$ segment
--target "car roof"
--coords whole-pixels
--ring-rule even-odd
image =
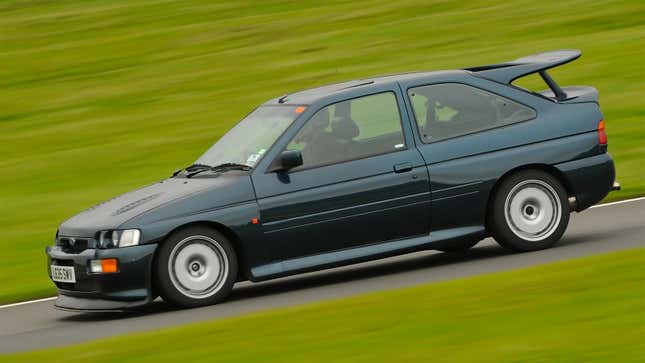
[[[301,90],[272,99],[266,102],[265,105],[275,105],[279,104],[290,105],[309,105],[329,96],[341,94],[346,92],[349,93],[357,88],[376,85],[380,85],[385,86],[394,84],[400,81],[419,79],[423,78],[430,81],[434,78],[451,74],[460,74],[458,75],[470,74],[470,72],[462,70],[452,70],[450,71],[414,72],[379,76],[325,85],[313,88]]]
[[[380,76],[332,84],[290,93],[267,101],[264,105],[277,105],[281,104],[294,105],[310,105],[329,96],[337,96],[347,92],[348,96],[359,87],[378,86],[388,86],[401,81],[408,81],[418,79],[425,81],[432,82],[434,78],[444,78],[449,75],[460,78],[473,77],[484,78],[500,84],[509,84],[516,79],[534,73],[539,73],[545,78],[546,70],[568,63],[580,57],[581,51],[574,49],[566,49],[544,52],[519,58],[509,62],[447,71],[423,72],[414,72],[391,75]],[[547,83],[558,99],[567,97],[564,91],[549,77]]]

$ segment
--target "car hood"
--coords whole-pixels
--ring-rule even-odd
[[[169,178],[156,183],[121,195],[96,205],[68,219],[59,226],[59,235],[65,236],[92,237],[97,231],[115,229],[130,220],[153,210],[166,207],[170,208],[179,201],[188,198],[206,199],[210,207],[214,208],[230,204],[243,202],[255,198],[248,173],[230,172],[218,176],[197,178]]]

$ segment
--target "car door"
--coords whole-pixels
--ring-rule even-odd
[[[451,73],[443,77],[438,76],[429,81],[419,80],[402,82],[415,126],[414,131],[419,142],[418,147],[428,165],[432,195],[432,231],[470,226],[484,226],[487,205],[491,190],[496,180],[515,165],[522,165],[524,157],[512,149],[527,143],[527,135],[537,135],[542,132],[536,123],[537,113],[529,104],[529,97],[535,97],[507,87],[498,87],[492,82],[462,74],[456,75]],[[540,160],[534,156],[532,160]]]
[[[260,216],[268,254],[273,261],[279,261],[354,247],[372,243],[421,235],[429,233],[429,183],[426,167],[412,140],[411,129],[399,89],[393,87],[376,93],[359,95],[351,99],[338,101],[320,108],[299,130],[283,149],[299,149],[303,156],[303,165],[287,172],[257,172],[252,176],[260,209]]]

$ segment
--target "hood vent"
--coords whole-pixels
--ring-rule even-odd
[[[164,193],[156,193],[132,202],[125,205],[116,210],[112,215],[115,216],[122,214],[129,211],[150,201],[162,195]]]

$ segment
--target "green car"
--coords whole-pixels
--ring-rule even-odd
[[[565,232],[571,211],[579,212],[598,202],[617,187],[613,160],[607,152],[607,136],[596,89],[587,86],[561,87],[547,74],[547,70],[580,57],[580,51],[566,50],[531,55],[511,62],[459,70],[392,75],[323,86],[278,97],[259,106],[219,140],[193,164],[156,183],[122,195],[77,214],[60,225],[54,246],[47,247],[51,278],[59,292],[55,307],[66,310],[95,311],[121,310],[146,304],[160,296],[167,302],[186,308],[216,303],[227,297],[236,281],[258,281],[428,249],[455,252],[466,250],[490,235],[504,247],[520,252],[550,248]],[[538,72],[548,89],[536,93],[513,85],[513,80]]]

